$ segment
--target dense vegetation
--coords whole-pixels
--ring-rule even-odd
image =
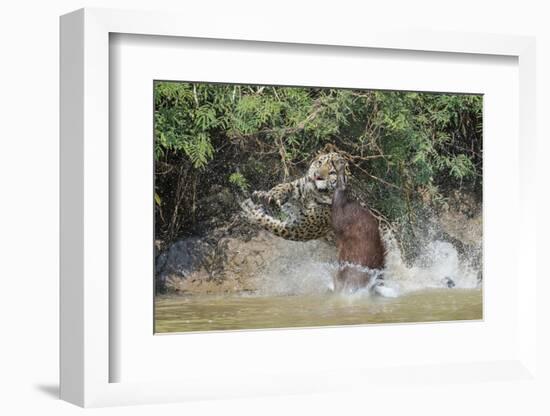
[[[361,189],[372,208],[388,223],[413,221],[418,207],[444,205],[451,191],[462,190],[481,199],[482,179],[482,96],[403,92],[187,83],[157,82],[154,89],[155,121],[155,175],[156,239],[168,242],[182,236],[200,233],[205,224],[215,225],[230,220],[238,208],[237,201],[254,190],[266,190],[276,184],[303,175],[316,152],[335,147],[349,156],[355,185]]]

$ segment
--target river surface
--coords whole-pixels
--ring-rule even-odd
[[[275,296],[235,295],[158,296],[155,302],[155,333],[269,328],[281,328],[368,324],[465,320],[482,320],[482,288],[431,288],[408,292],[392,298],[365,293],[345,294],[307,294]]]

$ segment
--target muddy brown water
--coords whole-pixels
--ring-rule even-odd
[[[358,294],[349,295],[323,294],[275,296],[240,295],[198,295],[157,297],[155,301],[155,333],[272,328],[287,328],[390,323],[401,323],[482,319],[482,292],[480,288],[474,289],[425,289],[403,294],[395,298],[386,298],[374,295]]]

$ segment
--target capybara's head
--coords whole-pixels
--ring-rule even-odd
[[[346,170],[347,164],[346,160],[342,158],[343,159],[338,159],[333,161],[333,168],[338,176],[339,173],[340,174],[346,176]]]
[[[348,170],[348,162],[344,159],[339,159],[332,162],[333,165],[333,169],[336,173],[336,178],[335,188],[337,187],[340,189],[345,189],[345,187],[349,173]]]

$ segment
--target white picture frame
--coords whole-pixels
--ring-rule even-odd
[[[183,17],[176,14],[93,9],[83,9],[61,17],[61,358],[61,398],[81,406],[97,406],[168,402],[219,397],[245,397],[257,395],[311,393],[355,388],[372,390],[373,386],[394,381],[401,383],[467,382],[478,383],[485,380],[500,380],[537,383],[536,338],[536,308],[535,293],[537,276],[534,245],[536,225],[536,199],[533,179],[535,166],[535,42],[533,38],[515,36],[458,33],[356,31],[352,29],[328,35],[321,29],[282,31],[271,25],[243,27],[236,34],[232,23],[221,21],[207,30],[198,22],[188,21],[182,26]],[[313,372],[292,372],[284,369],[278,374],[242,380],[232,373],[219,374],[215,380],[197,376],[179,381],[112,382],[110,367],[118,358],[110,347],[110,311],[114,308],[109,279],[111,263],[109,248],[110,210],[109,206],[110,173],[109,142],[109,36],[115,33],[256,42],[278,42],[283,50],[286,44],[325,45],[335,47],[373,48],[460,54],[502,55],[518,58],[519,76],[519,128],[520,146],[517,208],[521,219],[515,248],[522,274],[522,285],[517,287],[517,347],[508,359],[462,363],[425,364],[419,361],[415,367],[367,369],[331,368],[328,378]],[[244,333],[233,333],[232,338],[244,337]]]

